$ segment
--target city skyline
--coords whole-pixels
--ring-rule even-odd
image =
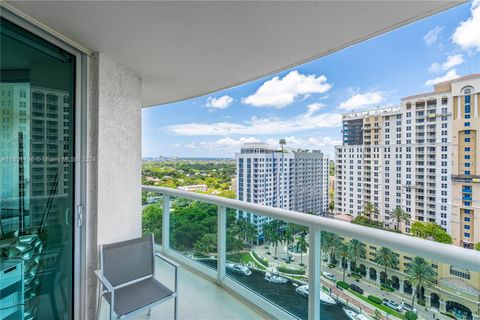
[[[287,147],[296,148],[321,149],[333,158],[334,151],[333,146],[341,144],[341,114],[352,111],[400,104],[400,97],[425,92],[432,91],[432,85],[441,80],[445,80],[480,71],[480,41],[474,32],[480,16],[479,1],[462,5],[367,41],[305,64],[253,82],[209,95],[175,103],[143,109],[143,157],[155,157],[160,155],[183,157],[210,157],[233,158],[235,151],[244,142],[264,141],[275,145],[281,137],[287,139]]]

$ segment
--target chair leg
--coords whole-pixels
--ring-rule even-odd
[[[102,289],[99,285],[99,288],[97,296],[98,296],[96,315],[96,320],[99,320],[101,304],[102,294]]]
[[[178,318],[178,304],[177,297],[175,297],[174,300],[174,320],[177,320]]]
[[[148,311],[147,315],[150,316],[151,314],[151,308],[149,308]]]

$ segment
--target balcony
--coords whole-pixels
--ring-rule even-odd
[[[153,192],[161,195],[161,202],[158,206],[164,208],[161,223],[161,237],[158,249],[166,255],[180,263],[184,268],[181,274],[180,291],[180,318],[198,319],[211,318],[219,319],[234,318],[258,319],[263,317],[286,319],[347,319],[340,305],[348,299],[351,308],[357,312],[373,315],[373,308],[347,291],[336,288],[330,280],[320,276],[323,270],[336,275],[339,280],[342,274],[340,267],[331,268],[325,260],[321,250],[321,237],[329,234],[337,236],[344,241],[357,238],[375,248],[384,247],[403,253],[398,256],[421,256],[439,263],[454,264],[471,270],[480,271],[480,253],[470,250],[394,233],[322,217],[224,198],[161,187],[143,186],[143,191]],[[289,253],[297,260],[289,264],[273,258],[276,253],[275,245],[256,245],[253,241],[251,247],[232,251],[231,225],[234,217],[239,211],[282,223],[286,226],[291,223],[305,228],[309,247],[303,255],[293,252]],[[209,224],[216,243],[209,249],[198,249],[199,245],[187,242],[179,243],[178,231],[178,203],[187,204],[200,208],[199,214],[203,216],[208,212]],[[382,268],[362,259],[359,272],[367,277],[358,283],[362,288],[374,292]],[[244,261],[252,272],[250,276],[235,274],[227,265],[239,256],[250,257]],[[284,284],[274,284],[264,280],[266,265],[288,281]],[[336,300],[335,305],[326,305],[320,302],[320,290],[328,293]],[[283,267],[294,269],[299,268],[298,259],[302,259],[304,275],[294,276],[285,272]],[[167,306],[155,308],[152,314],[168,318],[171,310]],[[410,299],[411,295],[403,285],[395,285],[398,295]],[[295,289],[308,283],[310,293],[307,298],[299,294]],[[394,281],[407,278],[403,272],[390,270]],[[423,316],[431,315],[431,310],[427,311],[417,306]],[[285,243],[279,243],[278,252],[284,254]],[[302,234],[298,231],[293,237],[298,240]],[[355,280],[347,277],[347,282]],[[210,219],[215,219],[216,223],[212,223]]]

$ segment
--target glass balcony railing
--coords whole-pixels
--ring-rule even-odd
[[[143,216],[144,232],[154,233],[163,253],[197,271],[228,290],[234,292],[272,317],[282,319],[363,319],[357,314],[378,319],[411,319],[411,313],[416,313],[420,318],[429,319],[434,313],[438,318],[479,319],[480,289],[480,252],[433,241],[448,242],[452,239],[437,239],[437,233],[429,235],[427,230],[414,230],[424,239],[317,216],[207,195],[159,187],[144,186],[143,190],[150,194],[161,194],[157,202],[146,207]]]

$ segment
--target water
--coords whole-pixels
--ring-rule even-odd
[[[283,309],[301,319],[308,319],[308,299],[302,296],[295,291],[296,288],[291,281],[285,284],[276,284],[268,282],[264,279],[264,272],[253,270],[251,276],[244,276],[231,272],[227,269],[227,275],[231,278],[267,299]],[[321,319],[328,320],[334,319],[337,320],[347,320],[349,319],[344,312],[341,304],[333,305],[329,305],[321,304]],[[200,261],[210,267],[216,266],[216,260],[208,259]]]

